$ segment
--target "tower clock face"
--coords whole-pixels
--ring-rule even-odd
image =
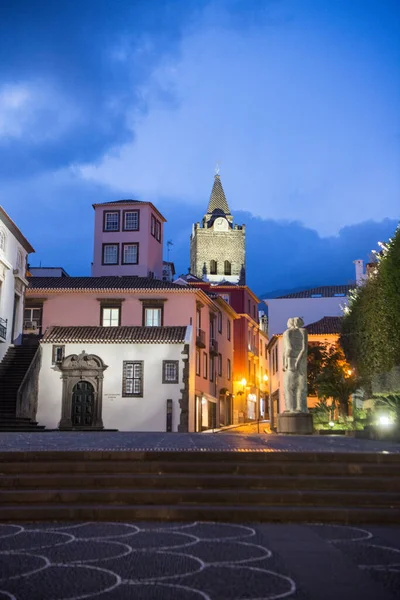
[[[214,225],[214,230],[219,231],[227,231],[229,227],[228,223],[226,219],[222,217],[219,217],[215,220]]]

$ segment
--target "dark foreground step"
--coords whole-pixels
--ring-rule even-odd
[[[345,508],[330,506],[321,507],[291,506],[270,506],[264,507],[228,505],[224,506],[179,506],[173,505],[153,506],[67,505],[41,505],[37,506],[25,505],[18,505],[2,507],[0,515],[1,521],[16,522],[41,521],[148,521],[198,521],[237,522],[243,524],[255,522],[303,522],[353,524],[380,523],[400,523],[400,509],[364,508]]]
[[[182,474],[219,474],[242,475],[262,475],[266,477],[270,475],[279,475],[296,476],[300,474],[304,475],[325,476],[363,476],[398,477],[400,472],[399,465],[394,463],[380,464],[337,463],[295,462],[276,461],[254,462],[212,461],[208,462],[168,461],[164,454],[164,461],[131,461],[127,460],[101,461],[76,461],[60,462],[51,460],[51,452],[48,460],[44,462],[0,462],[0,474],[21,474],[27,473],[48,474],[52,473],[81,474],[115,474],[119,473]]]
[[[101,490],[77,490],[59,489],[37,490],[10,490],[0,492],[0,500],[1,512],[5,506],[20,504],[57,504],[71,504],[85,505],[89,504],[134,505],[220,505],[232,504],[252,506],[256,505],[267,506],[280,505],[303,506],[312,506],[369,507],[400,508],[400,495],[396,492],[352,492],[344,491],[296,490],[281,489],[263,490],[177,489],[156,490],[150,489],[124,490],[105,489]]]
[[[252,475],[190,474],[134,474],[130,473],[84,474],[23,474],[4,474],[0,478],[0,490],[47,489],[137,489],[141,488],[166,489],[265,489],[307,489],[361,491],[400,492],[400,477],[379,477],[349,476],[342,477],[330,476],[315,477],[299,474],[294,476],[276,475]]]

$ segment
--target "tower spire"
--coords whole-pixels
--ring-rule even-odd
[[[207,214],[218,214],[231,215],[230,211],[225,195],[222,185],[219,172],[219,166],[218,163],[215,170],[214,181],[208,205]]]

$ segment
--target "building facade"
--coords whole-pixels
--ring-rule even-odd
[[[180,430],[182,413],[181,407],[186,401],[189,383],[188,355],[192,328],[180,327],[96,327],[50,327],[41,341],[41,368],[40,372],[37,420],[48,428],[66,430],[88,430],[117,429],[121,431],[157,431],[176,432]]]
[[[224,281],[245,284],[245,225],[235,225],[229,208],[222,185],[219,174],[216,174],[206,214],[202,221],[193,225],[190,241],[190,272],[196,276],[214,283]]]
[[[188,356],[188,391],[186,411],[187,415],[187,430],[196,432],[220,426],[221,417],[225,422],[232,412],[231,408],[233,387],[233,321],[237,318],[236,311],[220,297],[211,297],[203,291],[152,278],[130,277],[30,277],[26,298],[26,310],[30,310],[35,317],[36,331],[25,329],[25,342],[39,340],[50,327],[96,327],[105,331],[113,328],[123,336],[127,327],[161,328],[183,326],[197,328],[189,343]],[[119,403],[114,403],[117,411]]]
[[[2,360],[11,344],[17,344],[21,343],[23,324],[24,294],[28,282],[26,278],[27,256],[34,251],[31,245],[5,211],[0,206],[0,361]]]
[[[133,200],[120,200],[92,205],[95,211],[94,242],[94,256],[92,266],[92,276],[104,276],[108,275],[148,277],[161,279],[163,274],[163,227],[166,220],[152,203]]]
[[[233,372],[233,386],[234,396],[232,422],[237,423],[267,417],[269,412],[268,356],[267,349],[268,339],[265,319],[259,315],[258,306],[259,300],[251,290],[246,286],[224,283],[216,283],[212,284],[190,274],[181,277],[177,280],[186,285],[199,289],[213,296],[218,296],[234,310],[238,317],[233,322],[233,330],[230,334],[233,338],[234,349]]]

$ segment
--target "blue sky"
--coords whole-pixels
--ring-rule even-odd
[[[93,214],[91,203],[127,197],[153,201],[167,217],[166,238],[173,241],[171,256],[180,272],[187,272],[191,223],[200,220],[206,208],[216,162],[220,163],[222,183],[236,221],[247,224],[248,282],[257,293],[302,286],[346,282],[353,278],[353,259],[366,258],[379,240],[389,237],[398,223],[400,200],[400,4],[395,0],[224,0],[209,2],[200,0],[70,1],[64,4],[46,0],[4,0],[0,8],[0,201],[36,248],[31,264],[62,265],[72,274],[88,274],[92,258]]]

